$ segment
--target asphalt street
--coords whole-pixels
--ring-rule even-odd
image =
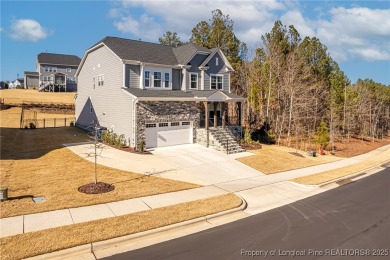
[[[373,175],[306,199],[231,223],[187,236],[107,258],[107,259],[212,259],[290,259],[294,258],[303,259],[379,259],[390,259],[390,167]]]

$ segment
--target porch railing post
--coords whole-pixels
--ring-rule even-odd
[[[217,128],[218,119],[217,118],[217,107],[218,103],[216,102],[212,103],[214,104],[214,128]]]

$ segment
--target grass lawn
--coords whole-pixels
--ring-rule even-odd
[[[315,157],[308,156],[306,152],[301,151],[286,147],[279,146],[275,145],[263,145],[262,149],[249,151],[256,155],[240,158],[237,160],[249,166],[266,174],[272,174],[284,171],[292,170],[315,165],[336,161],[342,159],[342,158],[330,155],[321,156]],[[290,153],[294,153],[297,152],[300,156],[295,155]]]
[[[94,195],[89,195],[78,192],[78,187],[93,181],[94,164],[76,155],[61,144],[84,141],[88,140],[84,131],[74,127],[50,128],[30,130],[18,129],[6,124],[12,120],[12,115],[18,115],[14,110],[9,109],[0,111],[1,170],[0,175],[0,187],[9,187],[8,194],[11,199],[0,203],[0,218],[73,207],[77,207],[157,194],[199,187],[193,184],[154,177],[145,177],[145,175],[118,170],[98,165],[98,181],[110,183],[115,185],[115,190],[106,194]],[[36,196],[45,196],[47,201],[36,205],[31,198]]]
[[[140,232],[196,218],[238,207],[243,203],[240,198],[232,194],[228,194],[196,201],[179,204],[117,217],[98,220],[38,231],[2,238],[0,238],[0,243],[2,250],[1,255],[1,259],[20,259],[72,247]],[[23,250],[14,250],[20,248],[23,244]]]
[[[4,98],[5,104],[20,104],[24,102],[43,103],[51,103],[70,104],[74,104],[74,98],[76,94],[75,92],[40,92],[37,90],[12,89],[11,89],[0,90],[0,98]]]
[[[317,185],[352,174],[371,168],[386,162],[390,160],[390,149],[389,149],[376,156],[363,161],[356,164],[337,169],[323,172],[307,176],[296,178],[291,181],[307,185]]]

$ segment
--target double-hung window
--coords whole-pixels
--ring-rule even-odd
[[[196,73],[191,73],[190,76],[190,88],[193,89],[197,89],[198,87],[198,74]]]
[[[146,87],[150,87],[150,71],[145,71],[144,74],[144,86]]]
[[[165,76],[164,79],[164,88],[169,88],[170,78],[170,77],[169,73],[165,73],[164,76]]]
[[[99,75],[98,78],[98,86],[103,86],[104,84],[104,75]]]
[[[157,86],[157,88],[161,87],[161,72],[154,72],[154,79],[153,81],[155,89]]]
[[[66,68],[66,72],[71,72],[71,68]]]
[[[211,75],[211,80],[210,85],[211,83],[211,89],[222,89],[223,82],[222,84],[223,79],[222,75]]]

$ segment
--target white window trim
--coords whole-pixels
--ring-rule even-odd
[[[198,73],[194,72],[190,72],[189,75],[190,73],[190,80],[189,78],[190,83],[189,81],[190,85],[189,88],[192,89],[197,89],[199,88],[198,84],[199,80],[199,76]],[[192,88],[192,83],[191,76],[194,75],[196,76],[196,88]]]
[[[103,86],[104,86],[104,74],[101,74],[97,76],[97,83],[98,87]],[[103,83],[100,83],[101,82]]]
[[[212,76],[216,76],[216,77],[220,76],[222,79],[222,88],[220,89],[218,89],[218,85],[216,85],[216,89],[215,90],[223,90],[223,82],[224,84],[223,74],[210,74],[210,90],[213,90],[211,87],[212,81]]]
[[[162,75],[163,73],[160,71],[154,71],[153,74],[153,88],[161,89],[164,88],[162,82],[163,84]],[[160,80],[159,78],[160,83],[160,87],[155,87],[155,73],[160,73]],[[157,79],[156,82],[158,81]]]
[[[171,73],[167,72],[162,73],[164,74],[163,88],[168,89],[172,88],[171,87]],[[165,86],[166,80],[166,74],[168,74],[168,87]]]
[[[144,87],[147,88],[151,88],[151,80],[150,76],[151,72],[149,70],[145,70],[144,73]],[[149,83],[147,87],[145,83],[147,79],[145,75],[146,73],[147,71],[149,75],[149,79],[148,77]]]

